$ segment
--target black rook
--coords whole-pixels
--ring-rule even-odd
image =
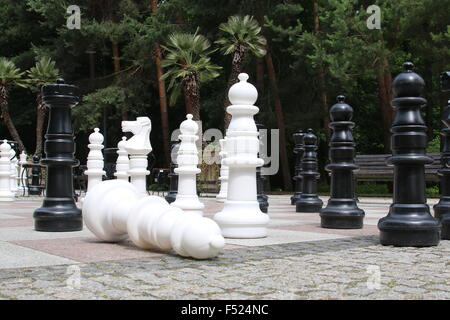
[[[319,172],[317,170],[317,137],[312,133],[312,129],[308,129],[306,134],[304,136],[304,152],[301,163],[302,177],[302,192],[300,198],[296,203],[296,212],[319,212],[322,207],[323,203],[317,194],[317,181],[320,176]]]
[[[419,75],[412,71],[414,66],[410,61],[403,64],[404,71],[395,78],[392,85],[394,98],[391,102],[395,112],[391,130],[391,144],[392,156],[387,159],[387,164],[394,166],[394,188],[393,201],[387,216],[379,220],[378,225],[380,232],[380,241],[382,245],[407,246],[432,246],[439,244],[440,234],[440,222],[431,216],[425,195],[425,164],[433,163],[433,159],[426,155],[427,137],[426,133],[427,128],[421,115],[420,108],[426,104],[426,100],[420,96],[425,85],[424,81]]]
[[[358,168],[354,161],[355,151],[355,145],[352,133],[352,129],[355,123],[350,121],[353,115],[353,110],[351,106],[344,102],[346,98],[342,95],[337,97],[337,103],[330,108],[330,118],[332,122],[329,125],[333,132],[330,141],[329,155],[330,163],[326,166],[326,170],[331,172],[331,191],[330,198],[326,207],[320,211],[321,225],[323,228],[346,229],[358,229],[363,227],[364,211],[357,207],[354,190],[353,170]]]
[[[293,134],[295,146],[294,147],[294,154],[296,154],[295,172],[295,176],[292,178],[295,182],[295,192],[293,196],[291,196],[291,205],[295,205],[300,198],[302,192],[302,188],[301,165],[301,161],[303,156],[304,150],[304,141],[303,141],[305,133],[299,131]]]
[[[44,150],[47,157],[41,160],[41,164],[47,167],[46,197],[44,199],[42,207],[35,210],[34,215],[35,229],[38,231],[60,232],[69,231],[78,231],[82,229],[82,219],[81,210],[77,208],[73,195],[73,176],[72,167],[78,166],[79,162],[74,157],[75,147],[71,115],[71,108],[75,107],[79,101],[79,91],[78,87],[65,84],[63,79],[58,79],[56,84],[47,85],[43,86],[42,91],[43,101],[49,109],[49,117]]]

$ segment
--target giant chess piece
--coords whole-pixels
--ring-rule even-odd
[[[437,172],[440,177],[441,191],[441,197],[438,203],[433,207],[434,209],[435,218],[439,219],[442,225],[441,235],[441,239],[450,240],[450,99],[443,112],[442,121],[448,127],[441,129],[442,143],[443,145],[441,155],[442,168]]]
[[[39,154],[34,154],[32,158],[33,165],[31,171],[31,183],[28,187],[28,194],[31,195],[40,195],[42,192],[42,188],[40,180],[40,175],[41,169],[40,160],[41,158]]]
[[[300,198],[302,191],[302,186],[301,165],[301,161],[303,156],[304,150],[304,141],[303,141],[305,133],[304,134],[301,130],[293,134],[294,142],[295,143],[294,150],[294,154],[296,154],[295,172],[295,176],[292,178],[295,182],[295,192],[293,196],[291,196],[291,205],[295,205]]]
[[[263,213],[267,213],[269,205],[268,201],[268,197],[265,193],[264,188],[266,179],[262,174],[262,168],[260,167],[256,167],[256,172],[257,194],[257,200],[259,204],[260,209]],[[263,144],[262,135],[260,130],[264,129],[265,130],[264,126],[260,124],[256,124],[258,132],[259,132],[259,139],[260,143],[259,145],[259,149],[260,151]],[[258,157],[260,157],[260,155],[258,151]]]
[[[300,198],[296,203],[296,212],[319,212],[322,207],[323,203],[317,194],[317,181],[320,176],[319,172],[317,170],[317,138],[313,133],[312,129],[308,129],[306,134],[304,136],[304,152],[301,163],[302,177],[302,192]]]
[[[232,105],[227,108],[227,112],[233,116],[228,128],[226,145],[227,155],[223,163],[229,167],[228,189],[227,198],[224,204],[223,210],[215,214],[214,219],[220,226],[224,237],[233,238],[259,238],[267,236],[267,225],[269,221],[269,217],[261,211],[257,200],[256,177],[256,167],[264,165],[264,161],[257,157],[259,146],[258,132],[253,117],[260,109],[252,104],[256,102],[258,95],[256,88],[247,81],[249,77],[244,72],[238,75],[239,82],[230,87],[228,97]]]
[[[18,171],[17,166],[18,168],[18,162],[16,152],[13,148],[11,148],[10,153],[10,188],[11,190],[15,195],[18,190],[17,179],[18,175]]]
[[[170,169],[169,178],[170,182],[169,187],[169,191],[167,195],[165,196],[165,200],[169,203],[175,202],[178,191],[178,175],[175,171],[175,170],[178,166],[176,162],[176,155],[178,151],[180,144],[181,143],[177,141],[172,143],[171,150],[171,158],[172,160],[170,164]],[[173,158],[173,154],[175,154],[175,161]]]
[[[19,157],[19,163],[20,167],[19,174],[19,183],[20,187],[25,188],[26,188],[26,182],[28,178],[26,168],[23,166],[26,165],[28,163],[27,160],[27,154],[24,152],[26,151],[22,151]]]
[[[224,202],[225,201],[227,197],[228,183],[228,178],[229,170],[228,166],[224,164],[224,160],[225,160],[227,156],[226,145],[227,138],[225,135],[224,139],[220,139],[219,141],[220,147],[220,152],[219,154],[221,158],[220,177],[219,176],[220,184],[220,189],[218,194],[216,197],[216,201],[220,202]]]
[[[330,118],[332,122],[329,125],[332,130],[332,135],[330,141],[329,155],[330,163],[326,166],[326,170],[331,172],[331,183],[330,198],[327,206],[320,211],[321,223],[321,227],[325,228],[340,229],[359,229],[363,227],[364,211],[357,207],[353,174],[353,171],[359,167],[354,163],[355,152],[355,145],[352,134],[352,130],[355,122],[351,122],[353,111],[352,107],[344,102],[346,97],[338,95],[337,99],[338,103],[334,104],[330,110]]]
[[[15,195],[11,190],[10,177],[11,173],[10,169],[11,167],[10,162],[10,153],[11,147],[6,140],[2,140],[4,141],[0,145],[0,202],[13,201],[15,200]]]
[[[118,155],[116,163],[116,171],[113,175],[119,180],[123,180],[127,182],[129,181],[129,177],[128,173],[129,167],[129,157],[125,147],[127,138],[122,136],[122,140],[118,143],[117,148],[117,153]]]
[[[148,162],[148,154],[153,150],[150,143],[151,121],[148,117],[137,117],[135,121],[122,121],[122,132],[130,132],[134,134],[125,144],[125,148],[130,157],[130,170],[127,171],[131,178],[131,183],[140,191],[142,196],[147,195],[146,176],[151,173],[147,170]]]
[[[426,155],[427,137],[427,128],[421,115],[420,109],[426,104],[426,100],[420,96],[425,85],[424,81],[419,75],[412,71],[414,66],[410,61],[403,64],[404,71],[395,78],[392,85],[394,98],[391,103],[395,110],[395,114],[391,130],[392,134],[391,139],[392,156],[387,159],[387,163],[394,166],[394,186],[393,201],[387,216],[379,220],[378,225],[380,232],[380,241],[382,245],[407,246],[430,246],[437,245],[440,240],[440,222],[431,216],[425,195],[425,170],[424,165],[432,163],[433,159]]]
[[[88,147],[90,150],[88,154],[87,161],[87,169],[85,173],[88,177],[88,184],[87,193],[96,185],[101,182],[102,182],[102,178],[105,173],[103,169],[104,163],[103,155],[101,150],[104,148],[103,143],[104,139],[103,135],[99,132],[99,128],[95,128],[93,133],[90,134]]]
[[[197,133],[199,128],[196,122],[192,120],[193,116],[191,113],[186,116],[187,119],[181,123],[180,128],[181,134],[178,136],[181,141],[178,151],[177,160],[178,167],[173,170],[178,174],[178,190],[175,201],[171,205],[179,208],[199,215],[203,215],[204,204],[199,201],[197,193],[196,182],[196,175],[202,171],[197,166],[199,161],[196,143],[198,139]]]
[[[172,249],[181,256],[202,259],[212,258],[218,255],[225,245],[225,241],[221,234],[220,228],[214,221],[191,212],[184,212],[179,208],[170,205],[162,198],[155,196],[144,196],[131,184],[122,180],[108,180],[97,185],[87,195],[83,204],[84,219],[87,227],[101,240],[109,242],[120,242],[129,236],[133,243],[142,249],[151,249],[158,248],[164,250]]]
[[[63,79],[58,79],[56,84],[46,85],[42,87],[42,100],[49,109],[49,117],[44,150],[47,157],[41,160],[41,164],[47,167],[46,197],[44,199],[42,207],[34,210],[35,230],[40,231],[55,231],[59,232],[68,231],[78,231],[82,229],[82,219],[81,210],[77,208],[74,198],[73,185],[73,167],[79,165],[79,161],[74,158],[75,147],[71,115],[71,108],[75,107],[79,101],[79,91],[78,87],[65,84]]]

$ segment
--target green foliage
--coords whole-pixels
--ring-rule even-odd
[[[55,65],[55,61],[48,57],[41,57],[31,69],[27,70],[27,74],[29,79],[27,79],[34,91],[39,91],[42,86],[47,84],[54,83],[59,74],[59,70]]]
[[[23,72],[18,68],[16,66],[13,62],[6,58],[0,56],[0,86],[8,88],[13,86],[17,86],[25,88],[27,87],[26,81],[22,77],[25,72]]]
[[[214,42],[221,46],[221,52],[226,55],[233,53],[241,46],[247,49],[257,57],[263,57],[266,53],[266,49],[265,47],[267,42],[264,36],[261,35],[261,28],[256,20],[252,16],[246,15],[244,17],[240,16],[230,16],[226,22],[219,25],[220,30],[226,33],[226,36]]]
[[[428,144],[426,152],[429,153],[439,153],[440,151],[440,139],[439,135],[436,135],[432,140],[428,142]]]
[[[167,69],[162,78],[164,80],[169,78],[168,90],[171,90],[170,104],[174,105],[182,90],[181,84],[183,79],[191,75],[200,80],[200,83],[207,82],[219,76],[218,70],[222,68],[212,63],[209,55],[213,53],[217,49],[210,49],[211,45],[208,39],[198,33],[198,29],[194,34],[184,33],[174,33],[169,36],[166,46],[161,45],[166,50],[165,57],[160,64]]]

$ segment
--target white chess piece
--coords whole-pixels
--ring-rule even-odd
[[[99,128],[95,128],[93,133],[90,134],[88,147],[90,150],[87,159],[87,169],[85,173],[88,177],[88,184],[87,193],[96,185],[102,181],[102,176],[105,175],[104,166],[104,162],[103,155],[101,150],[104,148],[103,143],[104,139],[103,135],[99,132]]]
[[[256,167],[264,165],[264,161],[258,158],[259,142],[257,128],[253,116],[260,110],[254,105],[258,95],[256,88],[248,82],[248,74],[242,73],[238,75],[239,81],[230,88],[228,95],[232,105],[227,108],[227,112],[231,114],[232,118],[227,131],[227,140],[226,144],[227,156],[223,163],[229,167],[229,172],[227,198],[224,204],[223,210],[214,215],[214,220],[221,226],[223,237],[234,238],[259,238],[267,236],[267,225],[269,221],[269,217],[261,211],[257,200],[256,179]]]
[[[122,137],[122,140],[119,142],[117,146],[118,150],[117,152],[118,156],[116,163],[116,171],[114,174],[117,178],[119,180],[129,181],[129,177],[128,173],[129,167],[129,160],[128,153],[125,148],[126,142],[127,137]]]
[[[220,190],[217,196],[216,197],[216,201],[220,202],[224,202],[225,201],[227,197],[228,181],[228,174],[229,170],[227,165],[224,164],[224,159],[225,159],[227,155],[226,148],[226,142],[227,138],[225,137],[224,139],[220,139],[219,142],[221,149],[220,153],[219,154],[221,157],[220,177],[219,179],[221,182],[220,186]]]
[[[3,140],[3,142],[0,146],[0,201],[15,201],[15,196],[11,189],[10,177],[11,175],[11,167],[10,154],[11,146],[7,142],[7,140]]]
[[[22,188],[26,187],[26,182],[28,178],[27,175],[27,170],[23,167],[26,163],[27,165],[27,154],[24,152],[26,151],[22,151],[19,157],[19,163],[20,167],[19,174],[19,186],[24,187]],[[23,171],[23,175],[22,173]]]
[[[200,202],[197,195],[196,179],[196,175],[202,171],[197,166],[199,161],[196,143],[198,139],[197,133],[199,129],[197,123],[192,120],[193,116],[191,113],[186,116],[187,119],[181,123],[180,128],[181,134],[178,136],[181,141],[178,151],[177,160],[178,167],[173,170],[178,174],[178,190],[176,200],[171,205],[199,215],[203,215],[204,204]]]
[[[18,161],[17,159],[15,150],[12,148],[11,147],[10,154],[10,186],[11,192],[16,193],[18,189],[17,182],[18,171],[17,166]]]
[[[180,209],[170,205],[162,198],[155,196],[144,196],[131,184],[122,180],[108,180],[96,185],[87,195],[83,203],[83,215],[86,226],[101,240],[111,242],[118,242],[130,237],[134,244],[144,249],[158,248],[164,250],[172,249],[181,256],[205,259],[217,256],[226,244],[218,225],[213,220],[188,212],[184,212]]]
[[[141,194],[141,196],[147,195],[146,182],[146,176],[151,173],[147,170],[148,162],[147,155],[153,150],[150,143],[151,121],[149,117],[137,117],[135,121],[122,121],[122,132],[130,132],[134,134],[125,144],[125,148],[130,157],[128,174],[131,178],[131,182]]]

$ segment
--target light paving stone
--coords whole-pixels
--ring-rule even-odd
[[[242,245],[255,246],[265,246],[277,244],[298,242],[318,240],[327,239],[336,239],[347,238],[347,236],[306,232],[293,231],[272,229],[268,229],[268,235],[266,238],[254,239],[226,239],[226,242],[230,244]]]
[[[76,264],[77,262],[72,260],[49,254],[39,251],[0,241],[0,250],[1,254],[0,265],[0,269],[5,268],[16,268],[25,267],[44,266],[48,265],[69,264]]]
[[[51,239],[69,238],[84,237],[93,237],[93,235],[86,227],[82,231],[72,232],[45,232],[35,231],[31,225],[27,227],[9,227],[1,228],[0,241],[30,240]]]

